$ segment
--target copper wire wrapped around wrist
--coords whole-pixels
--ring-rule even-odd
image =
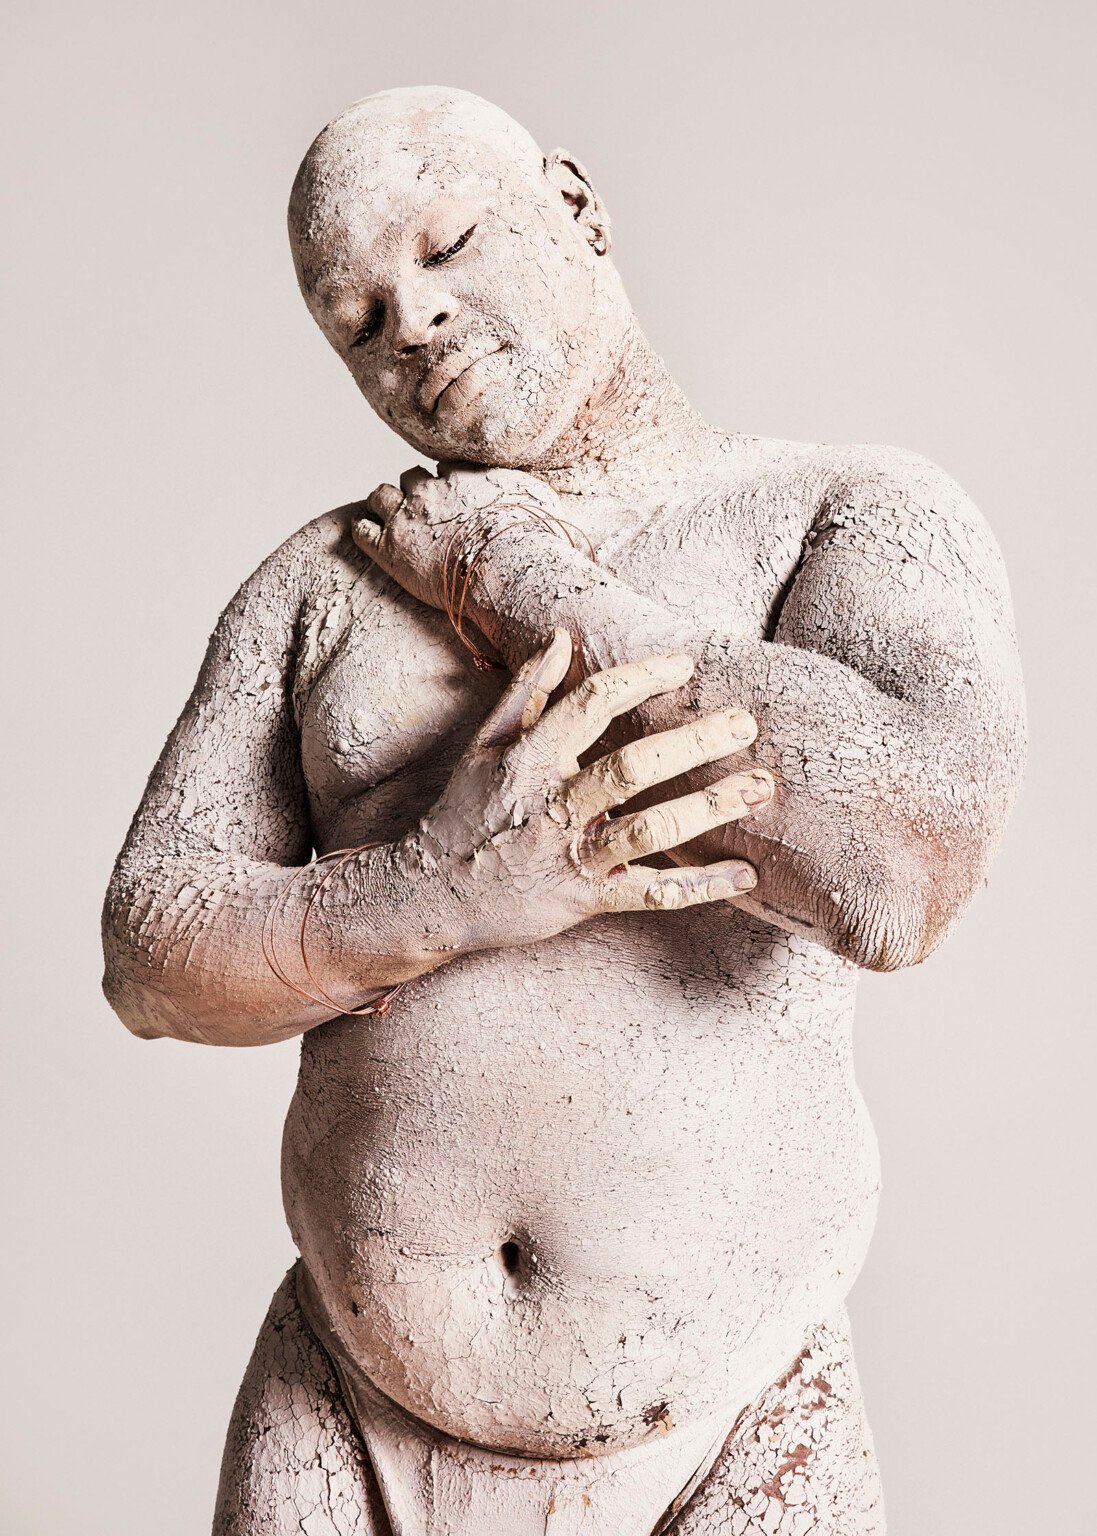
[[[525,526],[536,525],[561,531],[573,548],[579,547],[573,534],[585,541],[592,561],[596,559],[594,548],[588,535],[576,525],[545,510],[518,502],[508,502],[500,498],[481,514],[482,522],[488,522],[483,513],[514,510],[525,514],[499,528],[483,528],[484,537],[470,558],[460,545],[475,517],[459,521],[450,536],[443,556],[442,573],[444,610],[461,644],[471,652],[474,664],[481,670],[503,669],[506,664],[490,659],[464,631],[464,611],[471,581],[491,542],[506,533]],[[459,573],[462,563],[466,566],[463,582]],[[473,526],[473,538],[478,530]]]
[[[264,922],[262,941],[264,958],[276,978],[301,997],[322,1006],[329,1006],[342,1016],[354,1016],[370,1014],[383,1015],[388,1012],[392,1001],[406,983],[402,982],[383,991],[378,998],[357,1008],[345,1008],[325,990],[316,977],[309,962],[306,945],[306,929],[313,906],[329,880],[350,858],[380,845],[377,841],[345,849],[333,850],[314,859],[294,872],[276,893]],[[275,943],[276,925],[292,890],[302,875],[331,859],[338,860],[326,872],[306,902],[298,935],[298,945],[304,972],[316,990],[312,992],[298,985],[290,976],[278,956]]]
[[[328,1006],[343,1016],[384,1015],[406,981],[384,990],[378,998],[357,1008],[345,1008],[321,986],[309,961],[306,942],[308,921],[313,907],[329,880],[349,859],[381,844],[373,842],[323,854],[294,872],[275,895],[263,925],[262,944],[264,958],[275,977],[302,998],[322,1006]],[[574,549],[579,547],[576,536],[585,541],[592,561],[597,557],[588,535],[576,525],[541,508],[499,500],[489,510],[496,512],[513,510],[525,514],[499,528],[482,527],[483,537],[470,559],[458,545],[458,537],[466,535],[474,518],[459,522],[451,534],[443,556],[443,607],[461,644],[471,652],[475,666],[483,670],[504,668],[505,664],[490,659],[464,631],[464,612],[471,581],[491,542],[503,534],[524,526],[537,525],[560,532]],[[336,860],[326,872],[306,902],[298,934],[298,947],[303,969],[314,991],[298,985],[289,975],[276,952],[276,927],[294,886],[305,873],[332,859]],[[462,582],[461,564],[466,566]]]

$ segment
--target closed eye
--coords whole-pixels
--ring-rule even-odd
[[[422,259],[420,265],[426,268],[435,267],[449,260],[465,246],[477,228],[475,224],[468,229],[450,246],[444,250],[432,254]]]
[[[359,347],[365,344],[377,331],[380,327],[384,311],[382,305],[377,304],[369,312],[355,333],[350,343],[351,348]]]

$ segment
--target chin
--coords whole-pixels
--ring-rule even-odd
[[[554,416],[549,420],[516,419],[513,411],[481,409],[471,406],[444,424],[418,421],[401,424],[389,421],[416,451],[437,461],[452,460],[503,468],[522,468],[537,462],[558,439],[565,427]]]

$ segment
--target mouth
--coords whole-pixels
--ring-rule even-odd
[[[431,415],[436,414],[439,406],[449,390],[472,369],[485,360],[498,354],[505,350],[505,344],[497,344],[471,355],[467,352],[458,353],[447,359],[429,371],[422,390],[422,399],[431,401],[426,411]]]

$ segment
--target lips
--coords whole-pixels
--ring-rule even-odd
[[[434,414],[447,389],[479,362],[502,351],[504,346],[498,342],[486,342],[473,344],[444,358],[428,371],[420,391],[420,404],[428,413]]]

